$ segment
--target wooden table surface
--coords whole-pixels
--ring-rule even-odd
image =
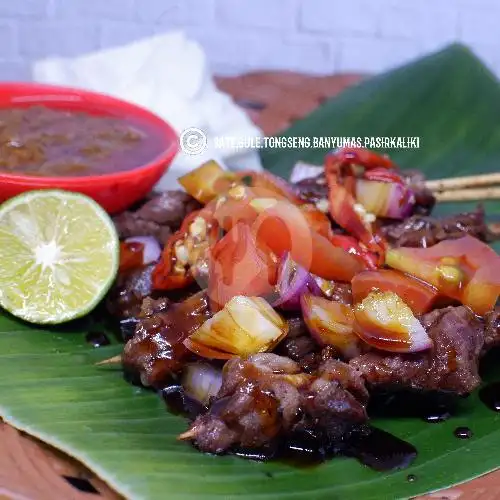
[[[112,500],[120,497],[90,471],[74,460],[5,424],[0,423],[0,498],[20,500],[86,500],[99,497]],[[361,80],[364,76],[352,74],[323,77],[313,77],[297,73],[281,72],[260,72],[233,78],[217,78],[218,87],[230,94],[245,110],[266,135],[272,135],[281,131],[297,120],[307,115],[328,98]],[[420,498],[479,500],[489,500],[500,499],[500,470],[452,488],[440,491]]]

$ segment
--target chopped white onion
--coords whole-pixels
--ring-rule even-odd
[[[225,305],[223,309],[209,319],[189,337],[184,340],[184,345],[190,350],[203,357],[211,359],[229,359],[234,356],[247,356],[260,352],[271,351],[288,333],[288,324],[262,297],[235,296]]]
[[[296,183],[301,181],[305,179],[312,178],[319,176],[324,170],[323,166],[314,165],[298,161],[294,166],[290,178],[290,183]]]
[[[211,398],[216,396],[222,384],[222,371],[207,363],[199,362],[185,365],[182,377],[181,384],[186,394],[191,398],[207,406],[210,402]]]
[[[405,185],[392,182],[386,182],[358,179],[356,183],[356,192],[357,206],[355,206],[355,210],[361,207],[364,211],[369,212],[375,216],[385,217],[397,219],[403,219],[411,215],[415,202],[414,192]]]

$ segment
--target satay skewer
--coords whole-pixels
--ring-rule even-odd
[[[500,199],[500,186],[492,187],[472,189],[461,189],[438,192],[433,193],[438,202],[459,201],[475,201],[496,199]]]
[[[113,365],[122,364],[122,357],[121,355],[117,355],[112,357],[96,363],[96,367],[97,366]]]
[[[500,172],[494,172],[496,173],[482,174],[435,180],[428,180],[424,184],[427,189],[431,190],[438,200],[443,202],[452,201],[468,201],[486,199],[500,199]],[[318,175],[324,169],[319,165],[315,165],[302,162],[297,162],[298,171],[294,169],[290,182],[296,182],[305,178]],[[470,188],[483,188],[481,189],[468,189]]]
[[[196,435],[196,429],[194,428],[192,428],[180,434],[177,438],[179,440],[189,440],[195,437]]]
[[[425,181],[425,186],[432,191],[441,192],[455,190],[461,190],[465,188],[484,187],[482,186],[490,187],[500,183],[500,173],[482,174],[444,179],[442,179]]]

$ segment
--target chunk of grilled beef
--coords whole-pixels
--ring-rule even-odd
[[[307,178],[300,181],[295,184],[295,189],[300,198],[309,203],[315,204],[323,200],[328,199],[328,187],[325,175],[323,174],[316,177]]]
[[[200,208],[200,204],[196,200],[186,193],[182,191],[168,191],[161,194],[156,195],[146,202],[135,211],[127,211],[115,216],[113,220],[120,236],[122,239],[135,236],[154,236],[161,244],[165,244],[171,234],[179,228],[186,215]]]
[[[484,318],[485,322],[485,334],[484,349],[485,351],[493,347],[500,345],[500,307],[496,307],[494,310],[486,314]]]
[[[342,424],[351,425],[365,422],[367,418],[365,407],[368,400],[368,393],[360,376],[352,367],[339,361],[329,360],[323,363],[314,374],[304,374],[297,363],[288,358],[269,353],[252,355],[248,359],[234,358],[226,363],[222,387],[207,413],[197,417],[189,430],[180,437],[191,440],[202,451],[213,453],[223,453],[234,447],[257,449],[273,442],[278,438],[284,439],[299,432],[314,431],[315,435],[324,432],[327,438],[332,439],[331,433],[343,428]]]
[[[426,352],[410,354],[395,354],[379,351],[373,351],[350,360],[350,365],[361,373],[370,386],[375,387],[403,388],[408,389],[449,391],[458,394],[468,394],[479,385],[478,365],[480,353],[484,343],[484,324],[466,308],[461,306],[436,310],[423,316],[421,320],[433,342],[433,347]]]
[[[321,350],[320,346],[317,343],[310,335],[304,321],[301,317],[287,319],[289,327],[289,332],[287,336],[277,347],[275,351],[278,354],[287,357],[300,364],[302,368],[309,372],[302,364],[302,360],[306,360],[312,355],[314,355]]]
[[[308,335],[308,331],[304,320],[302,316],[291,317],[287,318],[288,330],[287,339],[294,339],[306,335]]]
[[[298,363],[301,369],[307,373],[312,373],[316,371],[323,362],[329,359],[340,357],[338,352],[332,346],[321,347],[311,336],[302,318],[298,317],[288,319],[289,332],[286,338],[279,344],[275,350],[276,354],[287,357]]]
[[[144,299],[141,305],[141,309],[138,318],[147,318],[160,313],[167,311],[172,302],[166,297],[161,297],[156,299],[150,296]]]
[[[125,372],[134,380],[139,380],[145,387],[163,388],[169,377],[174,373],[182,369],[184,363],[191,355],[182,342],[212,316],[205,292],[200,292],[180,303],[165,304],[165,302],[146,303],[142,311],[144,316],[140,318],[134,336],[126,343],[122,357],[122,361]]]
[[[165,311],[169,306],[171,302],[167,297],[162,297],[158,299],[155,299],[151,297],[146,297],[142,302],[139,313],[128,317],[121,317],[119,327],[121,339],[124,343],[128,342],[135,334],[137,327],[142,319]]]
[[[312,354],[314,354],[321,350],[319,346],[313,338],[306,331],[304,334],[294,338],[287,337],[282,341],[277,350],[278,353],[288,357],[295,361],[300,363],[305,358]]]
[[[467,234],[475,237],[483,241],[489,241],[491,237],[487,226],[485,222],[485,217],[484,210],[479,206],[475,211],[442,218],[415,215],[401,222],[393,223],[388,223],[381,228],[382,233],[391,245],[399,247],[403,246],[408,247],[428,247],[447,239],[457,239],[462,237]]]
[[[154,264],[134,270],[129,273],[123,273],[119,274],[117,280],[108,294],[106,301],[106,308],[112,315],[121,319],[126,318],[131,318],[139,315],[142,303],[144,298],[150,296],[152,292],[152,276]]]
[[[353,304],[352,288],[350,283],[342,283],[333,281],[329,281],[329,288],[323,290],[326,296],[332,301],[340,303],[348,306],[352,306]]]
[[[106,301],[106,308],[111,315],[121,320],[136,317],[140,315],[144,299],[164,300],[169,301],[180,302],[188,298],[199,290],[198,284],[194,284],[184,288],[167,292],[158,291],[153,289],[152,282],[152,275],[155,265],[153,264],[127,273],[119,274],[115,283],[109,292]]]
[[[429,215],[432,211],[436,202],[436,199],[432,192],[425,185],[425,177],[422,172],[415,170],[406,170],[401,172],[406,183],[413,190],[415,197],[415,202],[414,215]]]

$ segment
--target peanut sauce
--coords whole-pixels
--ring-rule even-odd
[[[108,115],[96,115],[80,111],[71,111],[38,105],[37,106],[0,109],[0,172],[7,173],[48,177],[53,176],[78,176],[101,175],[136,168],[152,161],[164,150],[165,145],[160,135],[148,125],[128,119],[124,119]]]

